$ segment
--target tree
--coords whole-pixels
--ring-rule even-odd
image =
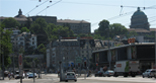
[[[5,67],[7,67],[11,64],[11,60],[9,56],[10,53],[11,55],[12,51],[12,46],[10,36],[11,32],[9,30],[5,30],[5,32],[0,26],[0,35],[1,35],[0,39],[1,37],[0,42],[0,47],[1,45],[0,51],[0,55],[1,59],[2,59],[2,55],[4,55],[4,63]],[[0,59],[1,63],[2,63],[2,60],[1,61]],[[1,64],[1,65],[2,65],[3,64]]]
[[[30,30],[31,32],[37,35],[37,41],[38,43],[37,44],[39,45],[43,43],[45,46],[47,44],[48,40],[47,34],[46,33],[44,29],[45,27],[46,29],[47,25],[46,21],[42,18],[39,18],[35,20],[32,24]]]
[[[110,31],[109,29],[110,33],[110,37],[112,37],[112,38],[117,35],[126,35],[128,32],[127,28],[119,23],[115,23],[110,25]]]
[[[17,21],[13,18],[7,18],[3,20],[2,23],[3,24],[5,25],[5,28],[15,28],[20,26],[19,22]]]
[[[128,31],[125,26],[121,25],[120,23],[116,23],[109,25],[109,21],[105,20],[102,20],[99,24],[99,28],[94,31],[95,35],[94,33],[94,38],[103,39],[113,39],[113,37],[115,37],[117,35],[125,35],[126,36],[128,32]]]
[[[99,28],[94,31],[95,35],[94,33],[94,38],[97,38],[104,39],[108,38],[109,31],[108,31],[110,27],[109,26],[109,21],[107,20],[102,20],[99,24]]]
[[[108,37],[108,36],[109,30],[108,32],[109,28],[109,21],[105,20],[102,20],[99,24],[98,33],[102,36]]]
[[[30,30],[26,27],[22,27],[21,30],[21,32],[30,32]]]

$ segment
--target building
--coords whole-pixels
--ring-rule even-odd
[[[51,46],[52,46],[51,48],[51,52],[48,48],[47,51],[47,65],[48,69],[50,67],[55,67],[55,70],[59,69],[59,62],[61,61],[63,65],[64,68],[66,69],[71,66],[68,65],[74,64],[72,65],[76,65],[75,60],[76,57],[80,56],[79,51],[80,51],[79,47],[79,43],[77,39],[73,38],[75,39],[60,39],[53,42]]]
[[[27,21],[27,17],[23,15],[21,9],[19,9],[18,13],[19,14],[14,17],[12,17],[16,20],[21,24],[25,24]],[[7,18],[10,18],[8,17],[0,17],[0,21],[2,21]],[[7,26],[7,28],[8,28],[8,27]]]
[[[137,11],[132,15],[131,19],[131,23],[130,28],[138,29],[142,29],[149,30],[149,26],[148,19],[146,15],[143,11],[140,10],[140,7],[138,7]]]
[[[59,69],[59,62],[61,61],[63,63],[63,67],[66,69],[68,69],[72,67],[76,67],[75,68],[79,67],[83,67],[85,61],[86,63],[87,61],[88,66],[90,65],[88,64],[90,61],[93,49],[95,46],[94,39],[90,38],[62,38],[59,40],[57,40],[53,42],[51,46],[51,52],[49,49],[50,47],[48,47],[47,52],[47,66],[48,68],[53,67],[55,67],[55,69]],[[80,64],[80,66],[77,65]]]
[[[33,19],[31,20],[34,21],[39,18],[41,18],[45,19],[46,22],[49,23],[57,24],[57,17],[53,16],[31,16],[27,18]]]
[[[147,69],[149,69],[153,68],[155,61],[155,43],[132,43],[134,44],[129,44],[113,47],[112,47],[109,49],[102,49],[94,51],[92,55],[94,64],[97,63],[98,65],[98,69],[99,67],[103,67],[105,66],[109,67],[111,66],[112,71],[114,68],[115,62],[118,61],[134,60],[135,62],[135,60],[139,61],[140,68],[141,72],[143,72]]]
[[[150,27],[147,16],[143,11],[142,12],[138,6],[138,8],[136,12],[135,11],[131,18],[131,22],[130,29],[127,30],[130,32],[132,31],[137,33],[137,35],[132,36],[135,37],[138,42],[155,42],[154,34],[155,32],[155,28],[150,28]],[[154,37],[151,37],[152,36]]]
[[[74,33],[75,34],[90,34],[91,32],[91,26],[89,22],[82,20],[76,20],[64,19],[66,20],[59,19],[61,20],[57,20],[57,25],[68,26]]]
[[[13,45],[13,49],[15,49],[13,50],[18,49],[19,52],[19,49],[24,48],[22,49],[26,50],[31,47],[34,49],[38,48],[37,47],[37,36],[33,34],[29,33],[31,32],[26,32],[20,33],[20,30],[16,29],[12,30],[13,32],[13,34],[11,36],[11,42]]]

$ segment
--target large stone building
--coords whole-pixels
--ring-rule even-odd
[[[66,19],[64,20],[60,19],[62,20],[57,20],[57,25],[63,25],[61,26],[68,25],[69,25],[69,27],[74,33],[75,34],[90,34],[91,32],[91,28],[89,27],[91,27],[89,22],[82,20],[78,21],[80,20],[74,20]]]
[[[138,8],[136,12],[135,11],[131,18],[130,30],[129,28],[128,31],[131,32],[135,32],[138,34],[133,36],[134,37],[135,37],[138,42],[153,42],[156,40],[152,37],[150,36],[154,36],[155,28],[150,28],[147,16],[143,11],[142,12],[138,6]]]
[[[19,14],[14,17],[12,17],[20,23],[20,24],[24,24],[28,22],[29,21],[33,22],[34,21],[38,18],[42,18],[46,20],[45,21],[48,23],[52,23],[56,25],[60,25],[63,26],[67,24],[69,24],[69,26],[68,26],[74,33],[75,34],[90,34],[91,32],[91,27],[89,22],[82,20],[72,20],[68,19],[67,21],[67,19],[63,20],[57,20],[57,17],[55,16],[29,16],[27,17],[22,14],[22,10],[20,9],[19,9],[18,13]],[[10,18],[8,17],[0,17],[0,21],[2,21],[7,18]]]
[[[139,7],[138,7],[137,11],[132,15],[131,19],[131,23],[130,28],[139,29],[144,29],[149,30],[149,26],[148,19],[146,15],[143,11],[141,11]]]

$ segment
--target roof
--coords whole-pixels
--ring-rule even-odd
[[[114,47],[110,47],[110,50],[115,49],[122,48],[126,47],[133,46],[146,45],[154,45],[156,43],[136,43],[134,44],[129,44],[118,46]],[[92,53],[105,51],[108,51],[108,49],[101,49],[97,50],[92,52]]]
[[[132,15],[134,16],[141,15],[146,16],[144,12],[140,10],[140,7],[138,7],[137,11]]]
[[[63,20],[61,19],[56,21],[59,23],[91,23],[83,20],[75,20],[65,19]]]
[[[17,18],[15,17],[14,19],[18,21],[27,21],[27,18]],[[14,17],[0,17],[0,20],[3,20],[7,18],[12,18]]]
[[[150,30],[142,29],[136,28],[138,29],[132,28],[130,29],[128,29],[128,31],[132,31],[139,32],[150,32]]]
[[[79,41],[76,39],[61,39],[61,41],[68,41],[66,42],[73,41]],[[57,41],[59,41],[58,39]]]

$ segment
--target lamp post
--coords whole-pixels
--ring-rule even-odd
[[[5,69],[4,62],[4,49],[2,48],[3,53],[2,56],[2,66],[3,72],[2,70],[3,74],[2,72],[3,76],[3,81],[4,79],[4,73]],[[4,33],[2,31],[2,38],[3,40],[3,35]]]
[[[110,27],[108,24],[108,51],[109,63],[109,69],[111,69],[111,57],[110,50],[109,37],[110,33],[109,35],[110,31],[109,29]]]
[[[156,28],[155,30],[155,65],[154,65],[156,69]]]

